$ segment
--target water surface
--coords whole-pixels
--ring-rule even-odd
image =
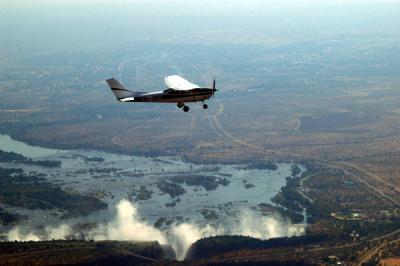
[[[152,158],[124,155],[98,151],[76,150],[59,150],[43,148],[29,145],[12,139],[6,135],[0,135],[0,150],[12,151],[34,159],[49,160],[60,160],[63,165],[59,168],[49,168],[32,165],[1,163],[1,167],[22,167],[26,173],[33,172],[46,174],[46,178],[51,182],[59,185],[65,189],[76,191],[83,194],[95,195],[108,203],[110,207],[108,211],[102,212],[101,219],[107,220],[112,218],[113,207],[122,199],[129,199],[134,202],[139,209],[140,215],[150,223],[154,223],[162,217],[176,221],[190,221],[198,224],[215,223],[223,223],[236,218],[242,210],[251,210],[260,203],[272,203],[271,198],[277,194],[286,183],[286,177],[291,175],[291,163],[278,163],[279,168],[274,171],[255,169],[244,170],[242,165],[202,165],[186,162],[178,157],[162,157]],[[201,186],[188,186],[184,184],[177,184],[186,190],[185,194],[173,198],[159,190],[157,183],[163,180],[169,182],[170,177],[193,174],[211,176],[230,181],[228,185],[220,185],[214,190],[208,191]],[[152,191],[151,198],[146,200],[137,200],[134,192],[138,190],[143,185],[148,191]],[[205,209],[217,213],[217,218],[205,218],[203,214]],[[249,183],[254,185],[248,189],[244,186]],[[57,219],[50,216],[46,219]],[[35,220],[34,214],[31,219]]]

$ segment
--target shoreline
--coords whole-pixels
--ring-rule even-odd
[[[177,153],[173,154],[167,153],[148,154],[143,152],[137,152],[126,150],[116,145],[112,147],[102,147],[98,145],[76,145],[72,144],[68,145],[57,144],[56,142],[50,142],[32,141],[32,139],[22,137],[18,134],[13,134],[9,131],[4,131],[0,130],[0,136],[3,135],[9,136],[13,140],[24,143],[28,145],[36,147],[45,149],[62,150],[66,150],[70,151],[74,150],[81,151],[95,151],[108,153],[118,155],[135,156],[154,159],[158,157],[172,157],[179,158],[183,161],[189,163],[197,165],[214,165],[218,164],[225,165],[245,165],[250,164],[254,162],[247,159],[240,161],[236,160],[206,159],[201,161],[197,160],[192,160],[197,156],[191,156],[186,153]],[[302,160],[295,160],[292,158],[286,160],[284,159],[273,159],[263,160],[261,161],[276,163],[291,163],[302,164],[305,162]]]

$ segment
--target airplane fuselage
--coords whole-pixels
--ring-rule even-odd
[[[180,103],[193,102],[204,101],[210,98],[213,94],[213,90],[208,88],[201,88],[188,91],[177,91],[168,89],[164,91],[151,92],[147,93],[142,93],[138,94],[133,97],[130,97],[122,99],[119,101],[128,102],[155,102],[176,103]]]

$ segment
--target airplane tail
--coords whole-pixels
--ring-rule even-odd
[[[126,99],[132,98],[138,95],[139,93],[134,92],[127,89],[120,83],[114,78],[109,78],[111,79],[107,79],[106,81],[117,99],[117,100],[121,101],[125,101],[123,100]]]

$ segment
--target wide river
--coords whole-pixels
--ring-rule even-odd
[[[49,168],[31,165],[8,163],[0,163],[1,167],[16,167],[23,168],[26,173],[33,172],[45,174],[47,179],[52,183],[60,185],[64,189],[86,194],[96,195],[109,204],[109,210],[84,218],[89,220],[96,216],[104,221],[112,219],[116,204],[122,199],[130,199],[138,209],[140,216],[150,224],[154,224],[159,218],[164,217],[168,219],[192,222],[198,224],[218,223],[223,224],[230,220],[235,219],[238,214],[244,210],[253,212],[257,215],[261,215],[254,207],[261,203],[272,203],[271,198],[277,194],[286,183],[285,178],[291,175],[291,163],[280,163],[275,171],[255,169],[244,169],[242,165],[202,165],[186,162],[176,157],[162,157],[152,158],[124,155],[91,150],[59,150],[37,147],[15,140],[6,135],[0,135],[0,149],[6,151],[12,151],[37,160],[58,160],[62,162],[61,168]],[[186,190],[185,194],[172,198],[158,189],[157,182],[181,175],[200,175],[216,177],[220,180],[225,179],[229,181],[229,185],[219,185],[216,189],[208,191],[201,186],[188,186],[184,184],[178,184]],[[54,222],[60,217],[35,211],[17,209],[20,213],[30,214],[31,224],[50,223]],[[147,191],[152,191],[151,198],[142,200],[135,199],[135,191],[139,191],[140,186],[144,186]],[[217,218],[204,217],[206,212],[217,214]],[[96,161],[94,157],[103,159]]]

